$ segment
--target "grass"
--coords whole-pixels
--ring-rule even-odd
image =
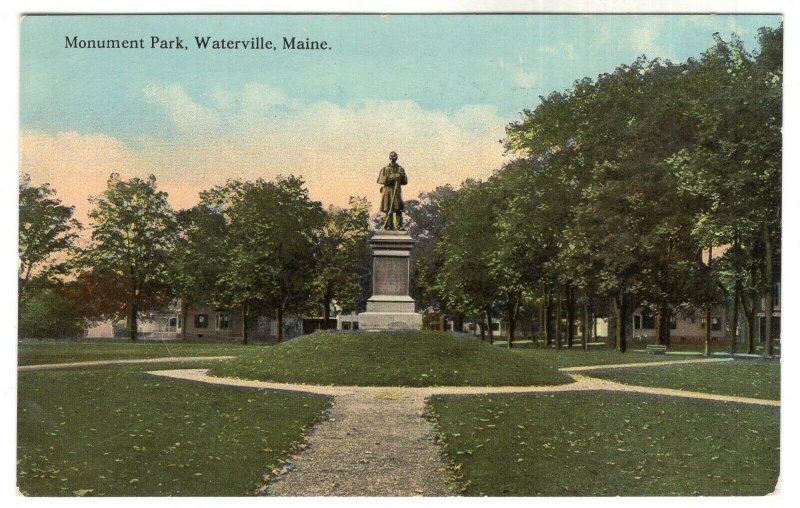
[[[535,496],[764,495],[774,490],[779,470],[779,409],[717,402],[616,393],[576,393],[479,397],[433,397],[429,403],[429,417],[437,424],[443,449],[464,495],[515,496]]]
[[[620,364],[650,362],[665,362],[691,359],[681,355],[655,355],[643,353],[631,352],[621,353],[617,351],[606,349],[591,349],[585,352],[579,348],[558,350],[552,349],[525,349],[521,348],[510,350],[516,354],[529,358],[549,367],[554,368],[611,364]]]
[[[340,333],[316,333],[275,346],[259,349],[223,364],[212,366],[211,371],[214,375],[251,379],[314,384],[325,384],[371,386],[434,386],[457,385],[479,386],[516,385],[556,385],[570,382],[569,378],[552,367],[542,364],[535,358],[495,348],[476,339],[470,339],[442,332]]]
[[[321,415],[328,404],[328,397],[230,388],[145,376],[146,366],[116,366],[76,370],[72,369],[20,373],[18,377],[18,441],[17,470],[18,486],[24,494],[34,496],[162,496],[245,495],[261,484],[260,476],[279,466],[304,439],[304,432]],[[157,368],[187,368],[188,364],[164,364]]]
[[[30,340],[21,340],[18,344],[18,365],[77,362],[81,361],[102,360],[133,359],[178,356],[208,356],[237,355],[242,353],[247,348],[254,348],[265,347],[259,345],[245,346],[238,344],[159,343],[148,342],[96,341]]]
[[[586,372],[589,376],[602,378],[626,384],[670,388],[719,394],[768,399],[776,400],[780,399],[780,363],[776,361],[766,361],[765,360],[737,360],[726,362],[693,365],[687,364],[656,368],[634,368],[601,370]]]

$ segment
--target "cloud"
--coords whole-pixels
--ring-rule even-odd
[[[539,52],[545,54],[555,56],[559,56],[564,57],[570,60],[576,60],[578,55],[577,54],[573,43],[564,43],[558,46],[544,46],[539,48]]]
[[[499,61],[499,65],[501,69],[507,72],[511,80],[516,86],[527,89],[533,88],[539,81],[538,76],[533,72],[524,70],[521,64],[514,64],[501,59]]]
[[[161,85],[151,83],[144,88],[144,95],[148,101],[160,107],[178,133],[183,134],[204,135],[210,133],[219,128],[221,121],[216,111],[209,107],[201,105],[191,99],[182,86],[177,84]]]
[[[445,183],[459,185],[466,177],[486,178],[504,162],[500,141],[508,120],[499,117],[494,106],[482,104],[466,105],[452,112],[425,109],[413,100],[365,100],[343,105],[323,101],[305,104],[268,85],[250,82],[237,89],[214,89],[206,106],[196,103],[180,84],[147,87],[144,92],[145,99],[161,108],[171,128],[171,138],[151,137],[136,140],[135,150],[106,135],[23,133],[22,148],[23,168],[38,182],[49,181],[67,203],[79,205],[90,194],[101,193],[110,172],[115,171],[126,177],[154,174],[176,208],[193,206],[199,191],[221,184],[230,178],[253,179],[292,174],[304,176],[312,197],[326,204],[346,205],[351,195],[365,196],[375,204],[378,198],[377,173],[388,160],[389,151],[397,151],[410,179],[404,196],[411,197]]]
[[[57,190],[59,199],[76,207],[76,216],[84,223],[89,207],[86,197],[100,193],[105,189],[107,179],[113,171],[126,178],[140,174],[140,163],[124,144],[113,138],[102,134],[83,135],[76,132],[63,132],[52,135],[37,131],[22,131],[20,141],[20,162],[21,172],[31,174],[33,184],[49,183]]]

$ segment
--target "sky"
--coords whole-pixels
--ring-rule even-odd
[[[449,15],[147,16],[29,16],[22,21],[20,63],[20,166],[35,184],[50,183],[64,202],[76,207],[76,217],[87,223],[88,197],[103,192],[110,172],[120,173],[123,178],[155,174],[176,209],[195,205],[199,191],[223,184],[228,178],[272,179],[281,174],[303,175],[313,199],[343,207],[351,196],[365,196],[375,205],[378,201],[377,173],[393,149],[409,175],[406,199],[448,182],[457,187],[465,178],[486,178],[506,160],[501,142],[506,124],[519,119],[521,110],[536,108],[540,96],[568,89],[575,80],[609,71],[642,55],[681,61],[697,56],[713,44],[712,33],[740,35],[747,49],[754,50],[759,26],[778,27],[781,17],[772,15]],[[327,41],[329,50],[202,50],[195,47],[194,36],[242,40],[261,37],[281,46],[283,37]],[[165,40],[181,38],[188,49],[126,49],[106,50],[65,48],[66,37],[84,39],[143,39],[147,48],[153,35]]]

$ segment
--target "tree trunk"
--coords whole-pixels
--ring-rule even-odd
[[[755,341],[756,303],[758,296],[757,291],[748,291],[748,294],[743,297],[742,304],[743,312],[745,316],[745,332],[747,337],[748,349],[747,347],[748,354],[755,354]]]
[[[492,316],[491,311],[491,307],[487,306],[485,310],[486,319],[487,325],[487,331],[490,343],[491,345],[494,342]]]
[[[130,316],[129,320],[130,324],[129,335],[131,341],[136,341],[138,337],[138,303],[137,298],[138,297],[134,296],[131,302],[130,309]]]
[[[575,333],[575,321],[576,315],[574,287],[568,283],[565,286],[566,307],[567,325],[567,347],[572,349]]]
[[[583,310],[583,322],[581,338],[581,346],[584,351],[588,350],[588,340],[590,332],[590,322],[589,301],[587,296],[584,301]]]
[[[181,331],[183,341],[187,341],[187,327],[188,305],[181,299],[181,313],[182,333]]]
[[[616,298],[611,297],[611,307],[614,311],[614,316],[607,316],[607,335],[606,340],[608,349],[613,350],[617,348],[617,320],[616,313],[617,315]]]
[[[706,306],[705,319],[706,326],[705,330],[704,349],[704,356],[710,356],[711,327],[711,305],[710,303]],[[709,271],[711,270],[712,260],[712,248],[713,247],[709,246],[708,251],[708,261],[707,266]]]
[[[553,310],[552,294],[549,285],[547,285],[545,291],[545,311],[544,316],[545,338],[545,346],[548,347],[552,345],[554,341],[554,335],[553,337],[554,327],[552,322]]]
[[[330,308],[332,300],[332,290],[329,289],[325,291],[322,302],[323,306],[323,317],[324,321],[323,328],[325,330],[329,330]]]
[[[508,319],[509,325],[508,349],[512,348],[512,344],[515,337],[516,319],[520,301],[520,297],[516,296],[509,301],[508,306]]]
[[[480,325],[481,339],[482,342],[485,341],[486,335],[486,329],[485,322],[482,320]]]
[[[545,318],[545,296],[543,292],[543,297],[539,304],[539,311],[538,334],[539,338],[546,344]]]
[[[627,348],[626,326],[627,324],[627,304],[626,299],[623,293],[619,291],[618,295],[614,299],[614,303],[616,318],[616,334],[615,341],[617,349],[622,353],[626,352]]]
[[[248,344],[249,340],[248,326],[249,302],[244,302],[241,307],[242,327],[242,340],[243,344]]]
[[[774,311],[774,304],[772,295],[773,291],[773,284],[772,275],[773,271],[772,262],[772,244],[767,223],[764,223],[762,229],[763,233],[764,251],[764,287],[767,289],[764,291],[765,335],[765,339],[763,357],[772,359],[773,355],[772,326],[772,315]]]
[[[667,346],[669,345],[670,329],[670,321],[671,309],[666,305],[661,305],[657,311],[656,322],[656,335],[658,344]]]
[[[562,296],[560,291],[558,291],[557,294],[556,321],[555,325],[556,329],[556,349],[559,350],[562,348]]]
[[[282,342],[283,338],[283,308],[279,305],[276,310],[276,319],[277,331],[276,329],[277,342]]]
[[[739,309],[742,293],[742,286],[740,281],[737,276],[734,292],[734,296],[732,326],[730,326],[731,333],[730,342],[730,353],[733,358],[737,351],[737,340],[739,316]]]

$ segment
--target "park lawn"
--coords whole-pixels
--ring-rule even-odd
[[[534,358],[495,348],[479,340],[441,332],[322,332],[302,337],[274,346],[255,350],[234,360],[211,366],[213,375],[250,379],[325,385],[390,386],[457,386],[540,385],[557,385],[571,382],[570,378],[551,367],[542,364]]]
[[[279,466],[305,438],[303,433],[323,414],[330,400],[321,396],[224,387],[159,378],[144,374],[147,366],[115,366],[91,368],[24,372],[18,375],[18,429],[17,476],[19,489],[28,496],[235,496],[246,495],[261,484],[260,476]],[[187,363],[158,365],[156,369],[187,368]]]
[[[583,373],[589,376],[606,379],[626,384],[668,388],[728,395],[776,400],[780,400],[780,362],[775,360],[745,359],[717,363],[687,364],[654,368],[631,368],[590,371]]]
[[[564,348],[560,350],[552,349],[524,348],[513,348],[509,351],[530,358],[544,365],[554,368],[563,368],[580,366],[604,365],[652,362],[656,363],[660,362],[683,361],[694,358],[692,356],[682,355],[656,355],[629,351],[625,353],[604,348],[591,348],[587,351],[583,351],[579,346],[571,349]]]
[[[26,365],[77,362],[82,361],[151,358],[178,356],[222,356],[243,354],[245,346],[251,348],[266,347],[261,345],[244,346],[240,344],[177,343],[160,342],[98,341],[36,340],[25,339],[18,342],[18,365]]]
[[[779,408],[646,395],[602,392],[466,397],[438,396],[429,399],[428,415],[438,428],[440,443],[463,495],[516,496],[611,496],[764,495],[774,490],[779,474]]]

